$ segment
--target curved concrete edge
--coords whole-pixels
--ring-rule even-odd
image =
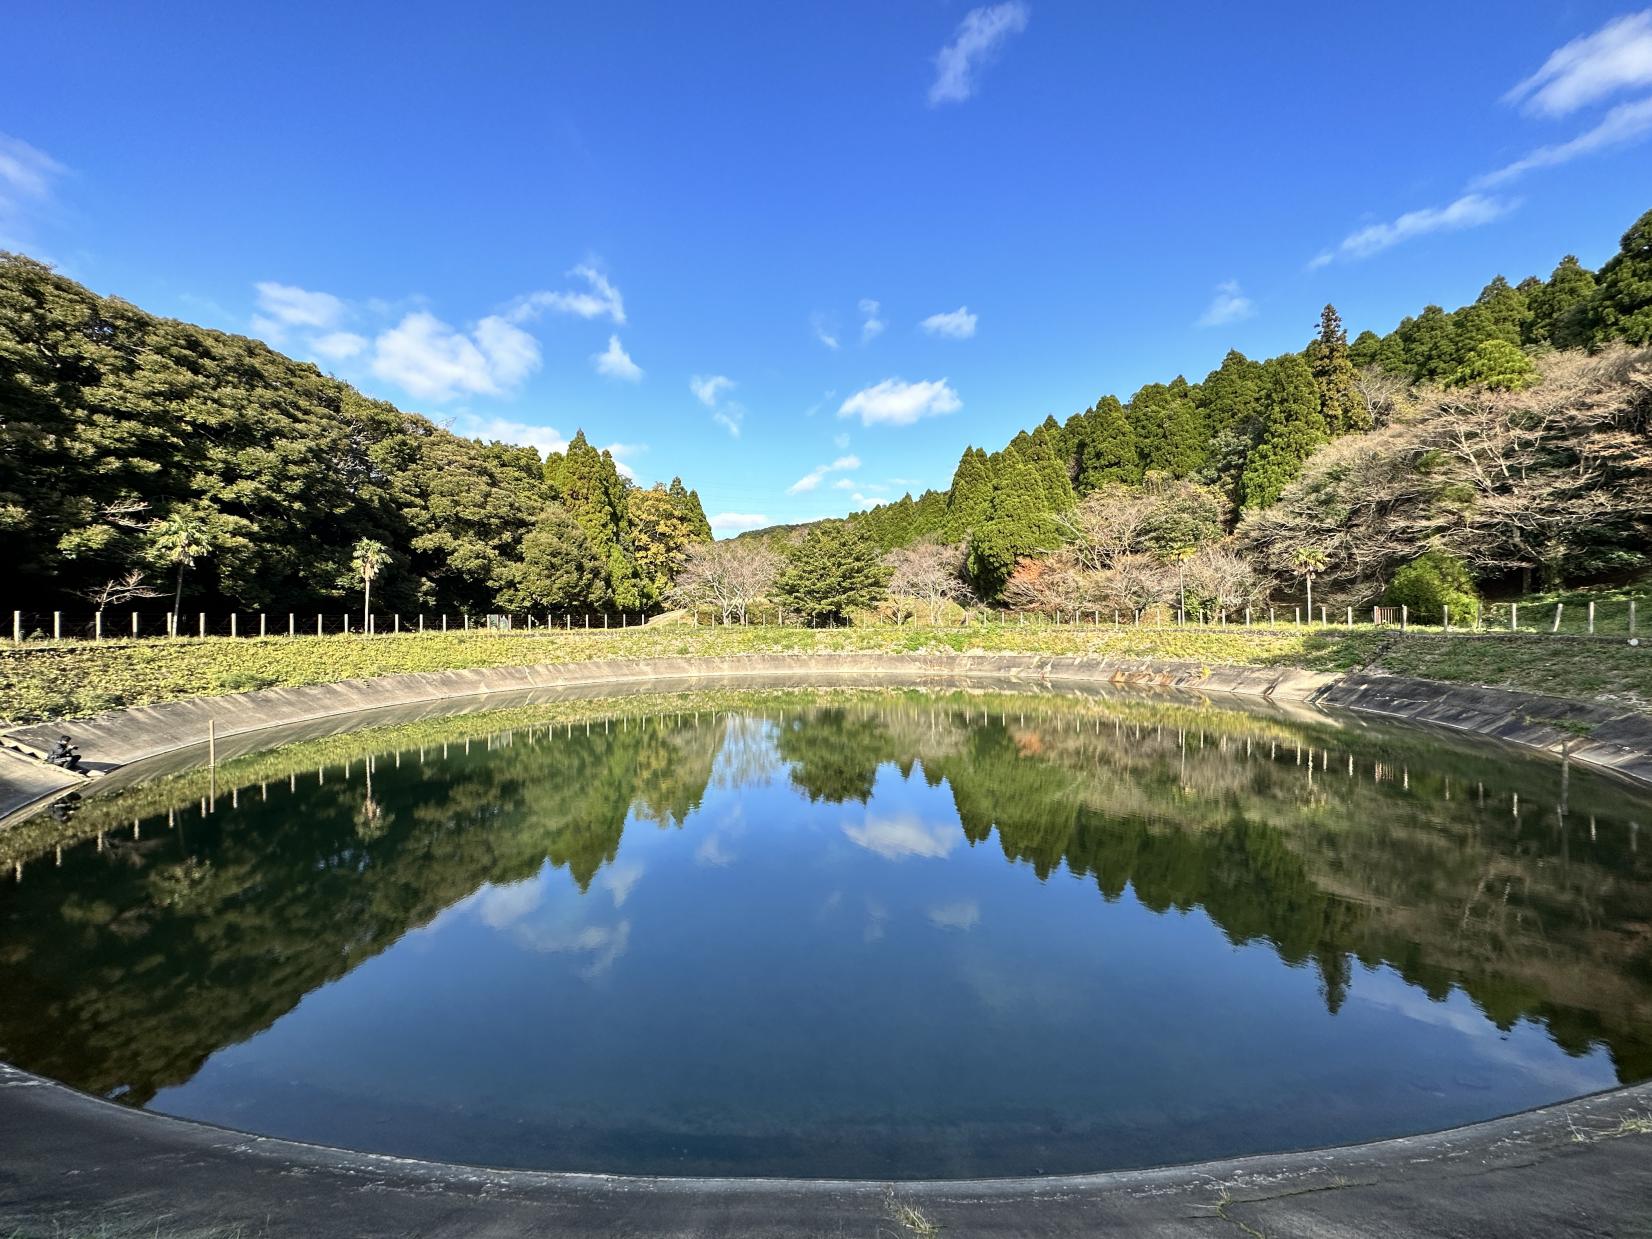
[[[1311,699],[1317,704],[1484,736],[1582,763],[1641,783],[1652,784],[1652,716],[1626,707],[1505,689],[1485,688],[1366,672],[1352,672],[1321,687]]]
[[[71,731],[88,767],[102,774],[206,742],[209,725],[219,740],[318,719],[410,707],[451,699],[613,685],[668,688],[689,682],[868,678],[893,682],[986,680],[1046,684],[1109,684],[1192,690],[1263,698],[1280,703],[1304,703],[1333,678],[1292,668],[1220,667],[1208,669],[1197,664],[1106,657],[987,653],[852,653],[772,654],[713,657],[690,656],[495,667],[416,673],[181,700],[113,711],[72,722],[32,724],[0,732],[0,824],[83,782],[40,761],[62,732]]]
[[[1137,1234],[1408,1235],[1616,1234],[1652,1200],[1652,1084],[1448,1131],[1346,1147],[1145,1170],[1029,1179],[909,1182],[640,1178],[485,1169],[349,1152],[252,1136],[121,1107],[0,1065],[0,1218],[14,1225],[57,1226],[92,1217],[160,1227],[163,1235],[232,1226],[249,1235],[349,1236],[518,1234],[724,1236],[914,1235],[929,1233],[964,1236]]]

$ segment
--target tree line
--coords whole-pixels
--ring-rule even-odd
[[[659,604],[693,546],[712,538],[700,499],[679,480],[643,489],[622,477],[612,457],[578,433],[562,453],[463,438],[252,340],[145,313],[119,298],[102,297],[27,257],[0,253],[0,531],[14,599],[32,606],[113,606],[147,598],[188,599],[203,609],[306,610],[367,589],[389,609],[485,612],[548,609],[645,609]]]
[[[1365,330],[1351,342],[1334,307],[1326,305],[1314,338],[1301,350],[1258,362],[1233,349],[1201,382],[1148,383],[1124,401],[1110,394],[1061,423],[1051,416],[996,451],[966,447],[949,488],[875,507],[846,519],[878,551],[929,544],[963,548],[963,579],[982,599],[1051,606],[1086,593],[1092,602],[1169,597],[1169,567],[1201,555],[1200,572],[1213,599],[1265,591],[1284,579],[1328,573],[1331,600],[1359,604],[1378,598],[1401,563],[1433,552],[1464,563],[1478,580],[1580,579],[1652,563],[1644,377],[1645,357],[1622,348],[1652,344],[1652,215],[1650,210],[1624,234],[1619,252],[1596,273],[1568,254],[1547,279],[1491,280],[1474,302],[1449,313],[1432,304],[1385,336]],[[1099,557],[1082,531],[1121,521],[1141,535]],[[1235,564],[1212,561],[1218,552],[1241,559],[1255,579],[1234,586]],[[1351,458],[1372,466],[1351,485],[1346,465]],[[1093,575],[1122,566],[1127,579],[1101,583]],[[1395,503],[1390,485],[1399,477],[1407,500]]]

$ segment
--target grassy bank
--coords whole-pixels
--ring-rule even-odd
[[[1443,680],[1615,700],[1652,708],[1652,648],[1608,641],[1497,634],[1474,636],[1368,630],[1027,628],[1006,626],[955,630],[872,628],[817,630],[780,628],[710,629],[663,627],[604,633],[476,634],[222,639],[25,645],[0,651],[0,719],[10,723],[78,717],[108,709],[191,697],[420,671],[573,662],[605,658],[847,651],[984,651],[1106,655],[1195,662],[1201,665],[1295,666],[1328,672],[1363,666]]]

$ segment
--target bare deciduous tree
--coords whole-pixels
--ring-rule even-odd
[[[973,596],[964,579],[965,549],[961,543],[953,545],[930,542],[921,542],[891,552],[883,558],[891,570],[889,591],[894,599],[913,599],[927,610],[930,624],[938,624],[948,601],[962,603]]]
[[[142,570],[134,569],[123,577],[109,580],[99,587],[85,591],[82,595],[99,611],[140,599],[150,599],[162,596],[161,591],[144,583]]]
[[[769,593],[783,565],[781,557],[765,543],[754,539],[732,539],[694,545],[685,565],[668,594],[676,604],[690,607],[711,606],[718,608],[724,623],[745,622],[749,607]]]

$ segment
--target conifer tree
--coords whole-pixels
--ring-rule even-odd
[[[1083,416],[1071,437],[1075,443],[1077,478],[1075,489],[1078,494],[1087,494],[1110,482],[1134,483],[1140,480],[1142,473],[1133,430],[1120,400],[1108,394]]]
[[[1365,402],[1358,392],[1345,329],[1334,306],[1327,303],[1322,312],[1318,336],[1307,348],[1307,358],[1319,394],[1321,416],[1329,433],[1333,436],[1370,428],[1371,420]]]
[[[1523,342],[1527,344],[1550,344],[1557,348],[1575,348],[1587,343],[1578,321],[1578,310],[1587,304],[1596,286],[1596,276],[1581,264],[1575,255],[1568,254],[1557,264],[1549,280],[1527,294],[1531,312]]]
[[[889,573],[874,544],[848,521],[830,521],[814,526],[797,546],[792,548],[788,563],[775,583],[775,596],[813,625],[833,625],[843,622],[853,610],[871,606],[885,594]]]
[[[967,447],[955,472],[947,501],[947,535],[954,540],[965,539],[991,515],[994,481],[989,458],[983,449]]]
[[[1265,425],[1262,439],[1247,461],[1241,483],[1243,506],[1257,509],[1272,504],[1290,481],[1296,477],[1308,456],[1329,437],[1319,407],[1319,398],[1311,369],[1299,355],[1287,354],[1266,363],[1267,379],[1264,396]]]
[[[1580,333],[1592,349],[1618,339],[1637,345],[1652,343],[1652,209],[1639,218],[1623,236],[1619,253],[1602,267],[1597,278],[1597,287],[1581,314]]]

